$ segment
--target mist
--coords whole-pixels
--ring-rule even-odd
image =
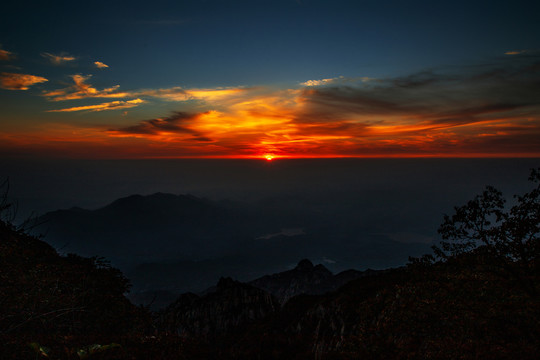
[[[372,268],[381,269],[404,265],[410,256],[418,256],[430,251],[430,245],[438,243],[437,229],[444,216],[482,191],[487,184],[499,188],[511,202],[511,195],[526,192],[529,170],[538,166],[538,159],[351,159],[243,160],[44,160],[3,160],[2,166],[11,183],[10,195],[19,205],[18,217],[20,221],[32,213],[45,216],[46,222],[39,230],[46,235],[44,239],[62,253],[74,252],[84,256],[103,256],[124,271],[133,282],[135,291],[167,290],[172,292],[201,291],[215,283],[220,276],[229,276],[245,282],[266,274],[293,268],[301,258],[309,258],[335,271]],[[130,210],[134,207],[144,207],[149,200],[155,210],[142,209],[149,214],[162,211],[155,219],[146,214],[142,220]],[[185,198],[150,196],[157,193],[192,196]],[[201,216],[195,214],[201,207],[206,209]],[[167,205],[180,200],[180,205]]]

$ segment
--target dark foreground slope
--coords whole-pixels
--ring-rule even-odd
[[[119,342],[121,338],[136,333],[141,333],[147,325],[148,316],[129,302],[124,295],[129,286],[129,282],[118,270],[111,267],[101,259],[80,257],[75,255],[59,256],[52,247],[36,238],[25,234],[4,221],[0,222],[0,359],[23,359],[44,356],[52,350],[45,347],[40,349],[42,343],[54,348],[53,357],[72,357],[84,347],[95,343],[104,344]]]
[[[540,309],[538,298],[530,295],[513,281],[486,271],[480,253],[472,252],[440,263],[418,264],[363,276],[330,293],[294,296],[282,305],[269,293],[250,285],[223,278],[214,291],[203,296],[185,295],[149,323],[144,311],[134,307],[124,298],[127,282],[118,271],[97,260],[73,256],[61,257],[48,245],[13,229],[9,224],[0,223],[0,300],[0,358],[5,359],[266,359],[387,359],[419,358],[434,359],[535,359],[540,349]],[[531,281],[538,285],[538,274],[531,273]]]
[[[473,265],[475,254],[428,266],[411,266],[379,273],[354,280],[334,292],[318,295],[300,295],[292,298],[279,309],[260,291],[239,283],[220,284],[214,293],[203,296],[185,295],[161,314],[158,327],[166,333],[182,337],[186,341],[197,341],[199,352],[190,353],[191,358],[200,359],[211,357],[223,359],[397,359],[411,358],[432,359],[475,359],[479,358],[502,359],[535,359],[540,349],[540,310],[538,301],[522,291],[510,281],[503,281],[498,276],[482,272],[482,265]],[[225,295],[236,292],[237,297]],[[244,305],[245,312],[237,311]],[[228,312],[229,307],[236,310]]]

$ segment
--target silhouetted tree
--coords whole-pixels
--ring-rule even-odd
[[[500,191],[490,186],[482,193],[463,206],[455,208],[455,214],[451,216],[445,215],[444,220],[438,231],[443,240],[440,245],[433,247],[435,256],[428,256],[423,259],[432,262],[436,259],[443,261],[466,254],[475,254],[470,258],[481,262],[493,272],[516,281],[518,285],[528,294],[532,296],[537,296],[536,280],[540,272],[540,244],[539,240],[540,228],[540,169],[532,169],[529,179],[536,185],[531,191],[520,196],[515,195],[515,204],[510,207],[505,207],[505,199]]]

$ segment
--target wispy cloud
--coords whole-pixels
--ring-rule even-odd
[[[101,69],[106,68],[110,67],[109,66],[105,64],[104,63],[99,61],[95,61],[94,64],[97,68]]]
[[[183,88],[179,87],[171,87],[173,88],[161,89],[148,89],[133,91],[128,94],[131,96],[150,97],[162,99],[168,101],[185,101],[190,100],[190,96]]]
[[[60,101],[81,99],[90,98],[119,98],[130,97],[130,94],[125,92],[118,92],[119,84],[112,87],[99,90],[86,82],[91,78],[91,75],[82,75],[78,74],[76,75],[71,75],[74,84],[67,88],[43,92],[43,95],[53,101]]]
[[[11,60],[15,58],[15,56],[12,52],[2,49],[0,45],[0,60],[2,61],[6,61]]]
[[[40,83],[46,82],[49,80],[44,77],[26,74],[14,73],[4,73],[6,72],[0,74],[0,86],[5,89],[12,90],[28,90],[30,86]]]
[[[223,100],[240,94],[250,89],[242,88],[225,88],[203,89],[186,89],[179,87],[171,87],[173,88],[161,89],[152,89],[133,91],[128,94],[131,96],[140,96],[157,98],[168,101],[179,101],[179,102],[191,100],[205,100],[210,101]]]
[[[71,112],[84,111],[97,112],[109,110],[113,110],[130,108],[135,107],[145,102],[141,99],[133,99],[135,100],[121,101],[115,101],[94,105],[80,106],[61,109],[51,110],[47,112]]]
[[[85,75],[77,74],[70,76],[73,82],[72,85],[66,88],[53,90],[44,92],[43,95],[51,101],[61,101],[91,98],[154,98],[169,101],[175,101],[182,102],[192,100],[200,100],[211,101],[222,100],[239,95],[250,89],[242,88],[228,88],[200,89],[184,89],[180,87],[176,87],[161,89],[148,89],[128,91],[120,91],[118,85],[99,90],[89,83],[92,75]]]
[[[304,82],[300,83],[300,85],[309,87],[326,85],[340,83],[349,83],[366,82],[376,80],[376,79],[368,77],[359,77],[349,78],[342,76],[339,77],[322,79],[318,80],[308,80]]]
[[[518,55],[523,54],[529,52],[528,50],[511,50],[513,51],[509,51],[505,52],[505,55]]]
[[[73,56],[65,53],[62,53],[58,55],[56,55],[49,53],[45,52],[40,55],[47,59],[53,64],[58,65],[59,65],[76,60],[76,57]]]
[[[339,78],[326,78],[328,79],[312,80],[308,80],[304,82],[300,83],[300,85],[307,86],[319,86],[328,84],[336,81]]]

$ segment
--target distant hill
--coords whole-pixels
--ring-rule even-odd
[[[209,201],[188,195],[177,195],[157,193],[149,196],[134,195],[117,200],[106,206],[96,210],[87,210],[76,208],[51,212],[44,215],[39,220],[45,224],[41,227],[47,234],[47,240],[63,251],[74,252],[87,256],[91,256],[99,254],[119,263],[134,262],[141,260],[200,256],[203,250],[205,256],[214,254],[222,249],[225,239],[229,240],[236,235],[233,218],[235,214]]]
[[[367,271],[347,270],[335,275],[322,264],[315,265],[309,260],[304,258],[294,269],[270,275],[267,275],[249,282],[249,284],[262,289],[268,292],[274,296],[283,304],[293,297],[302,294],[314,295],[321,294],[336,290],[345,284],[355,279],[369,275],[374,275],[383,271],[365,270]]]
[[[200,292],[212,285],[221,277],[231,277],[244,282],[266,275],[291,269],[300,258],[309,258],[323,263],[335,273],[350,268],[383,268],[403,265],[409,256],[417,256],[429,250],[428,243],[398,242],[380,234],[365,233],[356,228],[355,221],[346,221],[341,217],[321,212],[315,200],[298,197],[276,197],[252,203],[241,203],[229,201],[213,201],[193,196],[157,193],[150,195],[134,195],[119,199],[95,211],[76,208],[59,210],[45,214],[39,220],[44,224],[36,231],[46,234],[45,240],[63,253],[73,252],[85,256],[104,256],[126,273],[133,283],[132,300],[148,305],[157,291],[163,299],[188,291]]]

